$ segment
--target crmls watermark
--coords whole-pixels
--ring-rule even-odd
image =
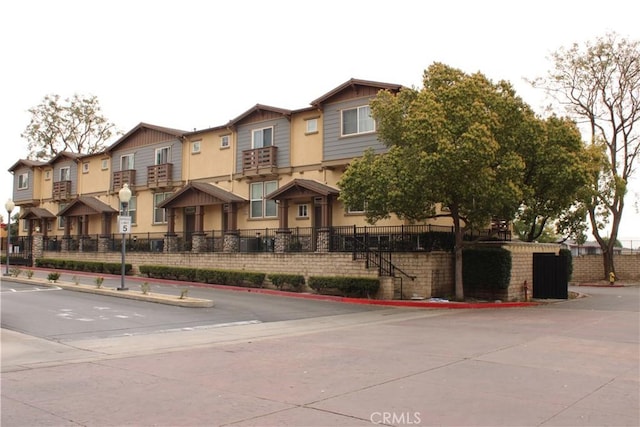
[[[379,424],[390,425],[419,425],[422,421],[420,412],[373,412],[370,416],[370,420],[372,424],[381,425]]]

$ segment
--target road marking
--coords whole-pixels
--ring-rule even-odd
[[[40,288],[37,287],[33,289],[20,289],[10,288],[6,290],[2,290],[1,293],[5,293],[9,292],[14,293],[21,293],[38,292],[49,291],[62,290],[62,288],[55,286],[52,287]]]

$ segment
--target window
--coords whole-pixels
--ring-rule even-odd
[[[155,193],[154,195],[153,224],[159,224],[167,222],[166,209],[162,208],[158,208],[158,205],[168,198],[173,194],[169,192],[165,193]]]
[[[220,137],[220,147],[223,148],[228,148],[230,145],[230,135],[224,135]]]
[[[51,232],[53,227],[53,221],[47,220],[45,221],[46,225],[46,228],[47,232]]]
[[[273,127],[269,127],[267,128],[257,129],[252,131],[252,148],[261,148],[271,146],[273,145]]]
[[[155,164],[158,165],[169,163],[170,159],[170,147],[165,147],[157,149],[156,148],[155,155]]]
[[[267,181],[265,182],[252,183],[250,189],[250,201],[251,205],[250,214],[250,218],[277,217],[277,210],[275,200],[266,200],[265,196],[277,189],[277,181]]]
[[[194,154],[200,153],[201,147],[201,141],[193,141],[191,147],[191,153]]]
[[[20,190],[29,188],[28,187],[28,173],[23,173],[18,176],[18,189]]]
[[[58,229],[62,229],[65,227],[66,219],[66,218],[62,216],[58,216]],[[63,210],[67,205],[67,203],[60,203],[59,206],[59,212]]]
[[[60,177],[60,181],[69,181],[70,179],[70,168],[68,167],[62,167],[59,172],[60,172],[59,177]]]
[[[29,230],[29,226],[30,220],[26,219],[24,219],[23,222],[23,228],[22,226],[23,231],[27,232]]]
[[[366,208],[366,202],[364,202],[364,203],[358,206],[348,206],[347,209],[347,213],[352,214],[362,214],[365,212]]]
[[[297,217],[300,218],[308,218],[308,205],[306,204],[302,204],[298,205],[297,213]]]
[[[368,105],[351,109],[343,110],[342,113],[342,136],[357,134],[368,133],[375,131],[375,123],[370,114],[370,108]]]
[[[44,176],[46,181],[51,179],[51,170],[45,170]]]
[[[120,169],[121,171],[132,170],[134,169],[134,154],[127,154],[121,156],[121,165]]]
[[[314,119],[310,119],[306,120],[306,133],[308,134],[313,133],[317,133],[318,131],[318,122],[317,118],[312,118]]]
[[[82,172],[84,173],[88,173],[89,171],[89,164],[88,162],[84,162],[82,165]]]
[[[104,170],[108,169],[108,159],[102,159],[101,162],[101,169]]]
[[[137,198],[136,196],[132,196],[128,204],[128,216],[131,217],[131,223],[133,224],[137,223],[136,219],[137,217],[136,212],[137,214]],[[120,207],[120,215],[124,216],[125,213],[123,204],[121,202]]]

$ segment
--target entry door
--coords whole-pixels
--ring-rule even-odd
[[[185,220],[184,225],[185,240],[185,244],[186,250],[191,250],[192,239],[192,235],[195,230],[195,207],[188,207],[184,209],[184,216]]]

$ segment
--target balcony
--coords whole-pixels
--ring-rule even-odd
[[[172,163],[166,163],[147,167],[147,186],[150,188],[161,188],[168,187],[172,186]]]
[[[242,170],[243,174],[249,173],[253,172],[257,174],[268,172],[273,172],[273,168],[277,168],[277,146],[270,146],[266,147],[249,150],[242,151]]]
[[[71,187],[72,181],[59,181],[53,183],[52,197],[54,201],[64,201],[69,200],[74,197],[71,192]]]
[[[117,191],[126,183],[131,187],[135,185],[135,170],[126,170],[115,172],[113,172],[113,183],[112,188]]]

